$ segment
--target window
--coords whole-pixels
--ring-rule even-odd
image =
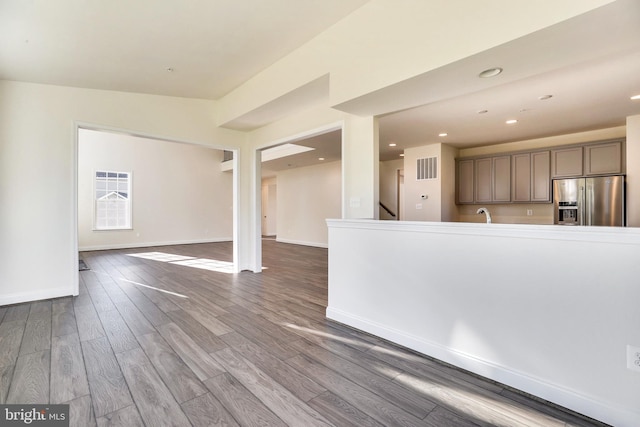
[[[127,229],[131,229],[131,175],[129,172],[95,171],[95,229],[100,230]]]

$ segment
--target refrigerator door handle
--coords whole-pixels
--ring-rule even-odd
[[[580,225],[584,225],[584,194],[584,188],[581,184],[581,186],[579,186],[578,205],[578,224]]]
[[[588,189],[588,193],[586,199],[587,204],[586,208],[587,224],[585,225],[591,226],[593,221],[592,222],[592,217],[594,206],[594,190],[593,185],[587,187]]]

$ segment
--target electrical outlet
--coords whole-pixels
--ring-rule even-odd
[[[627,345],[627,368],[635,371],[640,372],[640,347],[630,346],[632,345]]]
[[[527,209],[527,216],[532,216],[533,214],[533,210],[531,209]]]

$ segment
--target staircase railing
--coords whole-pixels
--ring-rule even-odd
[[[396,218],[396,214],[393,212],[385,205],[381,202],[379,202],[380,207],[382,207],[388,214],[394,218]]]

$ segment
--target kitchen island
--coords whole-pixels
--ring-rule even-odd
[[[375,335],[616,426],[640,426],[640,372],[627,369],[627,345],[640,347],[640,228],[572,227],[547,225],[480,224],[359,220],[327,220],[329,231],[329,293],[327,317]]]

